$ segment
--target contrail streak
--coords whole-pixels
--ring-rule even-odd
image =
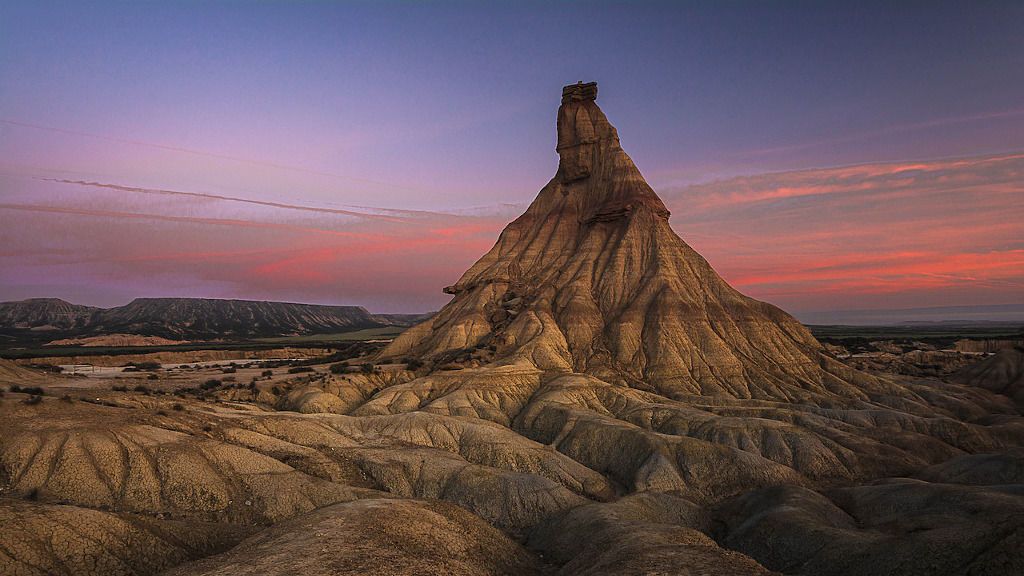
[[[372,240],[377,238],[372,235],[284,224],[231,219],[190,217],[88,209],[40,205],[0,203],[0,209],[37,212],[99,217],[163,221],[170,222],[242,227],[247,228],[265,228],[302,232],[308,232],[359,239]]]
[[[44,178],[40,180],[110,189],[119,191],[148,194],[171,195],[220,200],[265,206],[285,209],[311,212],[337,214],[369,219],[375,219],[398,223],[409,223],[408,219],[377,214],[348,210],[306,206],[236,197],[205,193],[143,188],[76,180]]]

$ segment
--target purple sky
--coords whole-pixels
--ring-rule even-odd
[[[811,310],[1024,303],[1024,34],[1024,5],[1012,2],[861,4],[846,9],[804,2],[606,3],[452,3],[288,2],[60,3],[10,1],[0,4],[0,300],[52,295],[85,304],[116,305],[138,296],[204,296],[363,304],[379,312],[435,309],[448,299],[439,291],[490,246],[503,224],[520,211],[555,172],[554,117],[563,83],[598,80],[601,106],[618,128],[625,148],[672,209],[674,228],[739,289],[798,313]]]

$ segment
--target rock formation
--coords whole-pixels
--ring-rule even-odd
[[[596,103],[597,84],[578,84],[565,87],[557,119],[559,166],[556,176],[545,186],[525,213],[505,228],[494,247],[446,291],[456,296],[439,314],[397,338],[384,355],[442,359],[468,349],[492,346],[498,363],[526,362],[542,370],[590,374],[603,380],[673,397],[690,395],[783,400],[814,397],[826,391],[853,397],[884,388],[872,379],[849,370],[825,354],[806,328],[778,308],[746,297],[732,288],[669,227],[669,212],[620,145],[618,134]]]

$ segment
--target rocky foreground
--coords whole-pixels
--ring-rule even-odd
[[[508,226],[493,249],[450,288],[455,298],[438,315],[406,332],[373,360],[386,365],[356,373],[322,368],[282,380],[188,388],[160,374],[142,391],[80,390],[68,398],[7,392],[0,408],[0,574],[586,574],[1016,574],[1024,571],[1024,425],[1019,400],[1022,362],[1011,351],[945,378],[861,372],[840,361],[785,312],[737,293],[668,227],[668,212],[620,146],[617,134],[596,104],[596,85],[566,86],[558,117],[559,171],[523,216]]]

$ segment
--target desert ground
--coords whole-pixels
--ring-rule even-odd
[[[617,132],[597,105],[596,84],[566,85],[557,117],[559,169],[525,213],[506,227],[494,247],[450,287],[451,303],[389,342],[359,343],[340,352],[307,347],[294,357],[222,358],[138,356],[106,360],[107,370],[55,374],[28,367],[32,360],[3,361],[0,406],[0,574],[560,574],[998,575],[1024,573],[1024,354],[1013,338],[953,347],[906,339],[851,341],[813,334],[784,311],[736,292],[668,226],[669,212],[620,146]]]

